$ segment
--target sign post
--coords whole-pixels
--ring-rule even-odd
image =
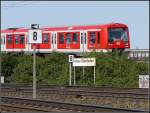
[[[75,78],[76,80],[75,73],[75,66],[74,69],[74,87],[76,83],[76,81]]]
[[[37,24],[32,24],[31,26],[31,30],[29,30],[29,43],[33,44],[33,99],[36,99],[36,81],[37,83],[36,74],[36,44],[38,43],[42,43],[42,32],[39,28],[39,25]]]
[[[72,71],[71,67],[74,57],[74,55],[69,55],[69,86],[73,85],[72,84],[72,78],[71,71]]]
[[[34,48],[33,57],[33,97],[35,100],[36,96],[36,80],[37,82],[36,77],[36,45],[34,43],[33,48]]]
[[[96,62],[95,58],[74,58],[73,60],[74,74],[74,86],[75,84],[75,67],[83,67],[83,76],[84,74],[84,66],[94,66],[94,78],[93,76],[94,86],[95,84],[96,78],[96,74],[95,70]]]
[[[71,70],[72,72],[71,67],[71,63],[69,63],[70,67],[69,65],[70,69],[69,73],[70,71],[69,78],[69,86],[73,85],[72,84],[72,81]]]
[[[94,86],[95,84],[96,77],[95,74],[95,65],[94,67]]]

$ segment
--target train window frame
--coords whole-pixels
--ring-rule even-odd
[[[20,44],[24,44],[25,43],[24,39],[25,41],[25,35],[21,34],[20,36],[19,34],[19,40]],[[23,37],[23,40],[21,40],[21,37]]]
[[[72,35],[72,40],[73,44],[77,44],[78,43],[78,39],[79,35],[77,32],[73,32]],[[75,35],[76,33],[76,37]],[[75,36],[75,37],[74,38],[74,36]]]
[[[49,33],[43,33],[43,42],[42,40],[43,44],[48,44],[49,42],[49,36],[50,38]],[[47,36],[46,39],[45,41],[45,36]]]
[[[59,33],[59,44],[65,44],[65,34],[63,33]],[[63,37],[62,38],[62,36],[63,36]]]
[[[11,34],[7,35],[7,40],[8,42],[7,41],[8,45],[14,44],[13,43],[13,36],[14,35]],[[9,37],[10,35],[11,37],[12,38]],[[10,40],[9,41],[9,39],[10,39]],[[11,41],[11,42],[10,43],[10,41]]]

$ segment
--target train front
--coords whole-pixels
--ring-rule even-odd
[[[130,42],[129,33],[128,26],[127,26],[123,24],[115,23],[113,24],[112,24],[107,27],[108,35],[108,48],[115,49],[121,49],[123,50],[127,48],[130,48]]]

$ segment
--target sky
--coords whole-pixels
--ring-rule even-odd
[[[122,23],[128,25],[130,34],[131,48],[134,49],[149,49],[149,2],[147,1],[5,1],[1,2],[1,29],[3,29],[15,27],[27,27],[29,28],[33,23],[38,24],[42,27],[47,26],[60,26],[81,25],[88,25],[108,23],[113,22]]]

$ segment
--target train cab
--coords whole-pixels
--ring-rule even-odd
[[[126,25],[115,23],[117,24],[112,24],[110,27],[109,25],[107,29],[108,33],[108,39],[107,37],[108,41],[108,48],[115,49],[113,48],[118,49],[130,48],[129,32],[128,27]]]

